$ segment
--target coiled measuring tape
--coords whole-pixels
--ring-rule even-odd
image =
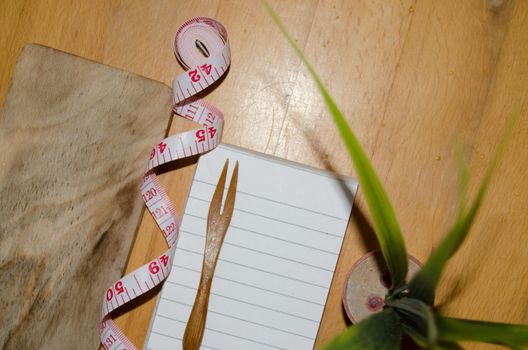
[[[179,217],[165,190],[154,173],[154,169],[162,164],[209,151],[217,146],[220,141],[224,120],[223,115],[217,108],[195,96],[199,92],[208,88],[226,72],[230,64],[230,51],[226,29],[218,21],[203,17],[198,17],[189,20],[182,24],[175,34],[174,50],[178,60],[186,71],[173,80],[173,109],[175,113],[185,118],[201,124],[202,128],[166,137],[152,149],[140,188],[141,194],[147,208],[152,215],[166,240],[169,248],[166,252],[118,280],[107,289],[103,298],[100,328],[100,342],[106,350],[135,350],[136,348],[111,319],[111,312],[157,286],[169,276],[179,235]]]

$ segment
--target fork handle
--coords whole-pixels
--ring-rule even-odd
[[[183,350],[198,350],[200,347],[204,332],[206,320],[209,298],[212,280],[212,274],[206,273],[205,269],[203,269],[199,285],[193,307],[186,327],[183,339]]]

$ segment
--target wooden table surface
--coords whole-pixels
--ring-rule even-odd
[[[452,223],[457,201],[457,179],[453,156],[453,141],[458,138],[465,147],[472,173],[472,190],[481,178],[508,117],[516,105],[524,106],[512,137],[470,237],[448,266],[440,287],[438,302],[444,313],[455,316],[509,322],[528,323],[528,184],[525,180],[528,164],[528,1],[442,0],[358,0],[342,1],[270,1],[318,71],[363,144],[392,199],[411,254],[424,261]],[[259,1],[180,1],[168,0],[146,1],[37,1],[5,0],[0,3],[0,104],[4,100],[17,55],[26,43],[40,43],[170,84],[174,76],[182,71],[171,50],[174,31],[185,20],[196,15],[218,18],[229,30],[233,62],[226,80],[206,97],[224,112],[227,121],[222,141],[347,175],[356,174],[323,102],[306,71],[270,19]],[[377,246],[368,226],[369,214],[360,188],[318,336],[318,345],[339,333],[346,325],[340,299],[345,274],[355,260]],[[164,250],[163,239],[149,216],[144,217],[129,262],[129,271]],[[119,317],[119,322],[137,345],[144,341],[155,297]],[[161,177],[178,208],[182,209],[195,165],[186,163]],[[170,134],[192,127],[189,122],[174,118]],[[169,123],[163,114],[157,122]]]

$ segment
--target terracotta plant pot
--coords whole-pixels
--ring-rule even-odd
[[[351,322],[355,324],[370,315],[379,311],[383,308],[384,299],[390,285],[390,274],[380,251],[377,251],[368,253],[362,257],[353,265],[346,278],[343,295],[343,302],[344,308]],[[421,263],[413,257],[409,255],[409,272],[407,278],[411,277],[421,268]]]

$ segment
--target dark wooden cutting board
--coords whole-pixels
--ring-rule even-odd
[[[95,349],[98,344],[98,326],[101,299],[107,287],[121,275],[144,207],[137,188],[151,148],[166,132],[171,111],[171,92],[167,86],[129,73],[38,45],[27,45],[19,57],[0,121],[0,349]]]

